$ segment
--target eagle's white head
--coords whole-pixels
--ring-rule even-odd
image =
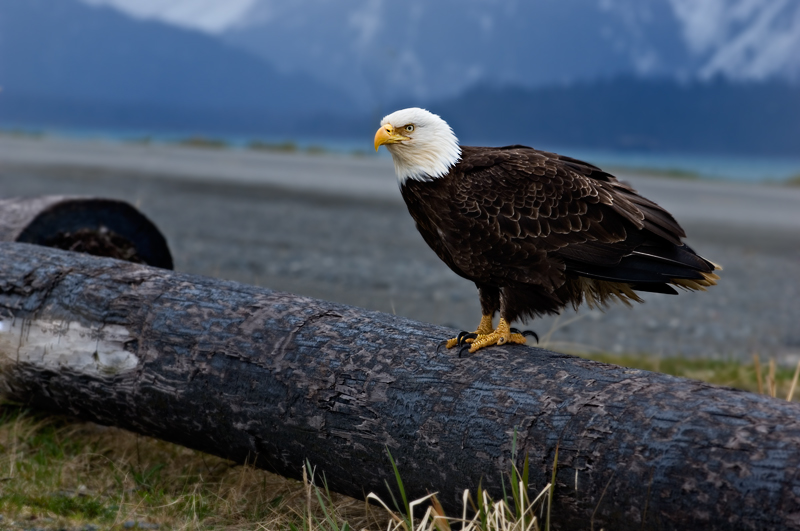
[[[383,118],[374,140],[376,152],[381,145],[385,145],[392,155],[398,179],[401,185],[409,178],[422,181],[427,181],[446,175],[450,168],[460,160],[461,152],[457,138],[448,124],[439,116],[420,108],[407,108],[390,114]]]

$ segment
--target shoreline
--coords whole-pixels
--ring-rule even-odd
[[[573,148],[554,149],[543,146],[533,146],[539,149],[563,154],[592,163],[613,174],[633,174],[643,177],[650,177],[777,186],[797,186],[800,182],[800,157],[777,156],[773,157],[707,154],[643,153]],[[32,131],[0,128],[0,139],[85,143],[90,144],[111,144],[150,147],[173,147],[215,151],[250,152],[274,154],[327,156],[367,159],[390,159],[384,150],[378,154],[373,153],[368,141],[345,140],[339,143],[314,139],[297,140],[288,138],[274,139],[182,133],[172,133],[157,135],[135,132],[115,135],[100,131],[71,132],[67,131]],[[722,162],[727,161],[724,165],[737,167],[737,171],[703,171],[697,167],[709,168]],[[760,169],[752,169],[752,173],[761,172],[759,177],[735,175],[742,165]]]

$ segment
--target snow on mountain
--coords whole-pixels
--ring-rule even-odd
[[[85,3],[93,5],[106,5],[117,9],[136,18],[157,20],[187,28],[201,30],[212,34],[221,32],[239,23],[258,0],[174,0],[167,2],[160,0],[81,0]]]
[[[681,24],[685,43],[699,63],[697,73],[702,80],[718,75],[739,80],[761,80],[773,77],[782,77],[793,80],[800,79],[800,3],[795,0],[707,0],[701,3],[694,0],[670,0],[673,9]]]
[[[530,86],[574,82],[624,74],[685,79],[708,79],[720,74],[733,80],[800,79],[800,3],[796,0],[518,0],[405,0],[401,3],[378,0],[257,0],[240,21],[221,34],[232,44],[252,50],[285,71],[304,71],[374,103],[403,97],[421,99],[448,97],[476,83],[515,84]]]

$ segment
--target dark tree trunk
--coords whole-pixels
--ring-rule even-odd
[[[54,196],[41,196],[29,198],[16,198],[0,200],[0,241],[29,243],[121,259],[172,270],[173,262],[165,238],[154,224],[129,203],[117,200],[86,197]]]
[[[556,444],[560,443],[554,513],[558,529],[587,529],[595,509],[594,529],[800,529],[800,405],[645,371],[627,369],[528,347],[494,347],[462,359],[436,345],[454,331],[392,316],[260,288],[22,244],[0,242],[0,353],[5,359],[4,389],[11,398],[35,406],[137,431],[241,462],[247,461],[286,476],[298,476],[305,458],[323,470],[332,490],[358,497],[372,490],[385,497],[384,479],[393,482],[385,448],[391,449],[412,497],[437,490],[447,510],[458,516],[462,491],[482,484],[498,497],[501,472],[509,471],[512,434],[516,429],[520,456],[531,456],[531,484],[540,488],[550,480]]]

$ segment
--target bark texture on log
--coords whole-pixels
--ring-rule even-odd
[[[531,484],[540,488],[549,481],[557,442],[559,449],[554,517],[557,529],[588,529],[593,512],[595,529],[800,529],[800,405],[654,373],[607,365],[531,347],[494,347],[462,360],[436,345],[454,331],[397,317],[260,288],[22,244],[0,242],[0,354],[5,358],[4,391],[12,398],[39,407],[129,429],[242,462],[247,461],[284,475],[297,477],[306,458],[323,470],[332,490],[358,497],[372,490],[385,497],[384,481],[393,482],[385,446],[394,454],[411,497],[437,491],[448,512],[459,515],[462,490],[481,484],[499,497],[501,472],[508,472],[512,435],[516,428],[520,456],[531,456]]]
[[[124,201],[87,197],[55,196],[39,196],[41,197],[0,199],[0,241],[31,243],[52,247],[66,235],[79,239],[108,239],[106,232],[132,246],[139,261],[151,266],[169,269],[173,268],[172,257],[164,237],[155,225],[135,208]],[[103,253],[102,245],[94,245],[88,254],[97,254],[124,258]]]

